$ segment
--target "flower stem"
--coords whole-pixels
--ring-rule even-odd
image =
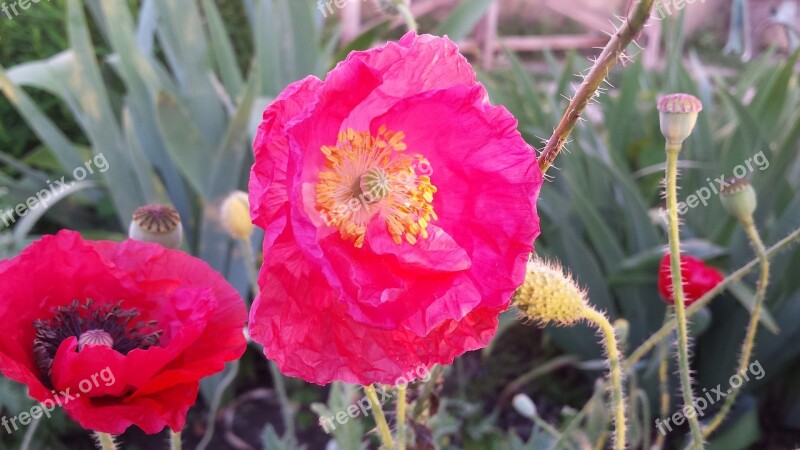
[[[22,442],[20,446],[20,450],[29,450],[31,445],[33,441],[33,438],[37,431],[43,419],[39,418],[32,421],[25,434]]]
[[[564,146],[583,112],[612,68],[630,43],[643,29],[650,15],[655,2],[651,0],[641,0],[619,29],[614,34],[595,61],[590,71],[581,84],[552,135],[547,142],[539,157],[539,167],[543,174],[549,169]]]
[[[297,442],[294,424],[294,417],[293,408],[290,401],[286,387],[285,379],[274,361],[268,359],[268,364],[280,405],[281,413],[284,426],[284,435],[290,437],[293,442]],[[251,238],[238,239],[242,248],[246,262],[248,277],[251,285],[252,293],[257,297],[260,293],[260,287],[258,284],[258,266],[256,258],[252,248]]]
[[[405,2],[401,2],[397,6],[397,8],[403,18],[406,22],[409,31],[417,31],[418,25],[411,11],[409,6]]]
[[[659,371],[658,376],[659,374],[660,406],[660,417],[669,417],[671,396],[669,388],[669,362],[668,357],[670,344],[666,342],[660,352]],[[659,433],[656,439],[655,448],[660,449],[664,447],[666,436],[665,434]],[[665,315],[665,323],[668,323],[670,316],[668,311]]]
[[[253,252],[251,238],[246,238],[242,239],[237,239],[242,249],[244,256],[246,268],[253,295],[258,295],[260,291],[260,288],[258,284],[258,272],[257,261],[255,257],[255,253]]]
[[[765,297],[769,278],[770,265],[766,250],[752,218],[743,222],[743,226],[761,262],[761,269],[755,304],[750,319],[740,354],[740,359],[737,373],[745,372],[749,365]],[[726,398],[725,402],[719,411],[703,432],[705,437],[710,436],[723,422],[727,414],[733,406],[740,391],[740,387],[735,387]]]
[[[111,434],[96,432],[95,435],[99,449],[102,450],[118,450],[117,443],[116,445],[115,438]]]
[[[405,431],[407,408],[407,384],[402,384],[397,387],[398,394],[397,403],[397,450],[406,450],[406,429]]]
[[[284,435],[290,437],[295,442],[297,442],[295,434],[294,419],[293,408],[289,399],[284,377],[277,365],[274,361],[269,360],[268,363],[275,387],[279,402],[281,406],[281,410],[282,418],[284,423],[285,431]]]
[[[430,398],[431,397],[444,370],[443,366],[436,364],[430,371],[431,376],[429,381],[424,384],[422,391],[422,393],[416,401],[413,416],[415,419],[419,420],[423,414]]]
[[[677,205],[677,164],[681,145],[667,143],[667,177],[666,181],[667,195],[667,204],[669,216],[669,239],[671,270],[675,314],[678,325],[678,358],[681,388],[685,407],[693,407],[694,403],[690,371],[688,335],[680,257],[680,241]],[[694,448],[703,449],[703,439],[698,420],[696,414],[686,414],[691,430]]]
[[[374,385],[370,385],[368,386],[364,386],[365,393],[369,401],[374,414],[375,421],[383,444],[386,450],[394,450],[395,448],[391,432],[382,409],[382,405],[378,399]]]
[[[621,354],[618,348],[617,341],[614,328],[605,315],[592,308],[587,308],[584,312],[584,317],[589,321],[597,325],[603,334],[604,342],[608,356],[610,368],[610,378],[612,386],[612,401],[615,414],[615,449],[622,450],[626,448],[626,428],[625,405],[623,394],[622,381],[622,373],[620,367]]]
[[[715,297],[719,294],[731,283],[741,279],[756,267],[760,262],[760,258],[756,258],[729,275],[720,283],[687,308],[686,313],[689,318],[706,305]],[[623,370],[628,371],[657,345],[666,338],[677,328],[677,320],[673,317],[670,321],[654,333],[633,352],[626,359],[623,363]],[[800,239],[800,228],[798,228],[765,251],[768,259],[780,251],[786,249]]]
[[[182,434],[179,430],[179,432],[170,431],[170,446],[171,450],[182,450]]]

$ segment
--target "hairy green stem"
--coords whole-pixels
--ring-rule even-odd
[[[622,25],[611,38],[595,61],[592,67],[575,94],[556,128],[546,144],[539,157],[539,167],[543,174],[550,168],[567,141],[583,112],[610,71],[628,46],[643,29],[650,15],[654,5],[654,0],[641,0]]]
[[[690,370],[688,332],[680,257],[680,242],[677,201],[677,163],[681,145],[667,143],[667,175],[666,182],[668,215],[669,213],[669,240],[671,272],[675,314],[678,325],[678,342],[677,349],[681,389],[685,406],[693,407],[694,403]],[[694,448],[700,449],[704,447],[702,434],[696,414],[686,414],[690,426]]]
[[[405,429],[407,409],[407,384],[402,384],[397,387],[397,437],[398,441],[397,446],[397,450],[406,450],[406,431]]]
[[[380,402],[373,384],[368,386],[364,386],[364,390],[371,406],[373,412],[379,435],[386,450],[394,450],[395,448],[393,439]]]
[[[740,280],[751,271],[761,262],[760,258],[756,258],[729,275],[720,283],[686,309],[687,317],[691,317],[718,295],[731,283]],[[657,345],[666,338],[677,328],[677,320],[673,317],[670,321],[653,334],[633,352],[629,355],[623,363],[623,367],[624,371],[628,371]],[[800,239],[800,227],[769,248],[766,253],[769,259],[782,250],[789,247]]]
[[[182,450],[182,434],[183,433],[179,432],[170,431],[170,449],[173,450]]]
[[[617,450],[624,450],[626,447],[626,425],[625,406],[622,383],[622,373],[620,367],[621,354],[618,348],[616,334],[612,325],[605,315],[592,308],[588,307],[583,314],[587,320],[597,325],[603,335],[605,345],[608,356],[610,371],[610,379],[612,387],[612,401],[615,418],[615,431],[614,448]]]
[[[757,290],[755,305],[751,315],[741,350],[737,373],[741,374],[747,370],[749,365],[765,297],[769,278],[770,265],[766,250],[752,218],[742,223],[746,232],[761,262],[761,269],[759,282]],[[728,413],[733,406],[742,386],[734,388],[731,393],[727,396],[723,405],[717,414],[703,431],[705,437],[710,436],[723,422]]]
[[[96,432],[95,435],[100,450],[118,450],[118,448],[115,439],[111,434],[105,433]]]
[[[418,25],[408,5],[404,2],[400,3],[402,4],[397,5],[397,8],[403,18],[406,22],[409,31],[417,31]]]

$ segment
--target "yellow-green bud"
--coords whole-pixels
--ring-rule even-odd
[[[183,230],[179,213],[173,207],[166,205],[149,205],[138,208],[134,213],[129,229],[129,238],[145,242],[157,243],[167,248],[176,249],[181,245],[183,234]]]
[[[683,143],[691,134],[696,124],[699,113],[703,109],[701,101],[695,97],[689,94],[678,93],[668,95],[660,99],[657,105],[660,115],[660,123],[661,131],[665,138],[668,144],[679,145]]]
[[[723,206],[729,214],[741,221],[746,222],[752,220],[752,215],[757,207],[757,196],[755,190],[745,178],[735,178],[728,181],[727,184],[721,191],[720,199]]]
[[[556,262],[550,263],[537,258],[528,263],[526,277],[524,282],[515,295],[515,304],[526,317],[543,325],[553,323],[561,325],[572,325],[584,318],[584,314],[588,307],[586,292],[579,287],[572,277],[564,273],[563,269]]]
[[[224,200],[221,206],[220,219],[223,226],[230,236],[237,239],[249,239],[253,231],[254,227],[251,220],[249,199],[247,193],[240,191],[234,191]]]

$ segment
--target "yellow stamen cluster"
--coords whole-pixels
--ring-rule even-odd
[[[368,132],[358,132],[352,129],[339,133],[337,145],[320,148],[327,160],[326,165],[328,169],[318,175],[319,183],[315,186],[316,208],[327,225],[338,228],[343,239],[351,240],[358,249],[363,246],[369,221],[376,215],[383,219],[394,242],[399,245],[404,240],[413,245],[420,239],[429,237],[426,229],[431,221],[437,219],[432,203],[436,188],[431,182],[429,174],[418,173],[418,169],[424,167],[431,168],[429,163],[422,155],[406,155],[405,133],[389,131],[383,125],[374,137]]]
[[[585,313],[589,307],[586,298],[586,292],[580,288],[571,276],[565,274],[562,268],[556,263],[549,263],[538,258],[528,263],[526,277],[524,282],[515,295],[515,304],[526,317],[542,325],[553,323],[570,326],[585,318]]]

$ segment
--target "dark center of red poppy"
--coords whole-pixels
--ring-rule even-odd
[[[43,381],[49,386],[54,358],[61,343],[72,336],[78,338],[78,352],[89,346],[105,346],[111,348],[124,355],[135,349],[146,349],[159,345],[162,331],[154,330],[156,322],[144,322],[134,320],[141,314],[135,309],[123,309],[121,301],[115,304],[97,305],[90,299],[83,304],[76,300],[69,305],[56,308],[53,318],[46,320],[37,320],[33,324],[36,331],[33,343],[34,358]]]

